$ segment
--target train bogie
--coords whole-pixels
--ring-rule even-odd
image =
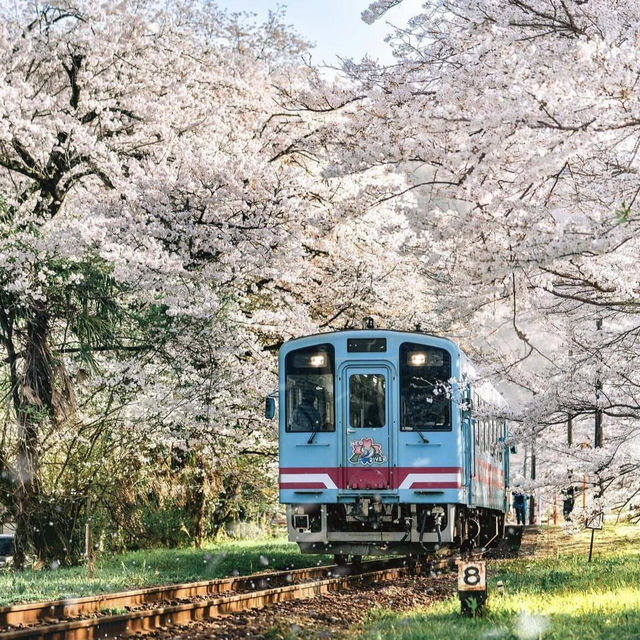
[[[505,423],[472,414],[470,406],[480,404],[488,392],[475,389],[469,379],[470,363],[452,341],[423,334],[375,330],[328,333],[290,341],[281,348],[279,397],[280,501],[287,505],[288,538],[297,542],[303,552],[363,555],[426,552],[444,545],[486,542],[499,527],[505,507],[505,484],[508,473],[508,455],[504,447]]]

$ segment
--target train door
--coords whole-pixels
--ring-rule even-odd
[[[349,489],[390,489],[391,430],[390,385],[391,377],[388,367],[370,367],[348,367],[343,374],[343,396],[344,454],[345,486]]]

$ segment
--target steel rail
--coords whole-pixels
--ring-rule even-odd
[[[85,640],[149,632],[159,627],[180,625],[199,620],[218,617],[252,608],[260,608],[280,602],[309,598],[333,591],[394,579],[404,575],[419,574],[425,566],[430,571],[444,568],[452,563],[451,559],[435,562],[419,563],[406,561],[400,566],[388,567],[371,571],[371,564],[382,564],[379,560],[362,564],[359,572],[354,572],[355,565],[323,567],[297,571],[298,575],[318,570],[345,570],[346,575],[314,580],[312,576],[301,579],[310,581],[291,585],[227,595],[215,598],[208,597],[202,598],[201,594],[190,595],[201,599],[190,602],[136,610],[118,615],[104,615],[49,624],[43,624],[0,632],[0,640]],[[242,579],[247,580],[258,578],[255,574]],[[263,574],[259,577],[273,577],[275,574]],[[225,579],[211,582],[223,584]],[[290,574],[295,572],[278,572],[282,574]],[[108,594],[120,597],[124,594]],[[202,586],[208,583],[195,583]],[[140,590],[150,592],[155,590]]]
[[[98,612],[105,609],[118,609],[126,607],[135,607],[160,601],[173,601],[188,598],[249,590],[263,589],[267,587],[286,586],[295,582],[328,577],[346,571],[352,571],[355,565],[322,565],[324,566],[279,571],[263,572],[248,575],[194,582],[157,586],[128,591],[102,594],[77,598],[70,598],[47,602],[38,602],[0,607],[0,630],[6,627],[35,623],[39,621],[73,617]],[[372,570],[389,566],[389,560],[376,560],[361,563],[362,570]]]
[[[103,609],[117,609],[127,606],[134,607],[164,600],[172,600],[218,594],[227,592],[263,588],[271,581],[308,579],[323,575],[322,571],[331,571],[335,566],[324,566],[277,572],[264,572],[242,576],[168,585],[163,585],[128,591],[101,594],[77,598],[70,598],[47,602],[38,602],[0,607],[0,628],[22,624],[29,624],[43,620],[74,617],[84,614],[97,612]]]

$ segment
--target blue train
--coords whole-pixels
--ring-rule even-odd
[[[279,358],[279,385],[280,501],[287,505],[288,539],[297,542],[303,553],[333,553],[340,562],[349,556],[428,553],[444,545],[458,545],[464,549],[487,544],[502,535],[507,504],[506,486],[509,475],[509,450],[505,447],[506,421],[490,418],[482,405],[493,406],[505,402],[491,385],[473,386],[473,365],[453,341],[431,335],[371,328],[319,334],[292,340],[282,345]],[[267,398],[267,413],[273,416],[276,401]]]

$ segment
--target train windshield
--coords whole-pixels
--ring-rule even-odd
[[[385,426],[385,376],[381,374],[354,374],[349,377],[349,408],[350,426],[356,428],[376,428]]]
[[[286,389],[285,393],[286,411],[286,431],[293,432],[335,431],[334,394],[334,350],[332,345],[324,344],[290,352],[285,358]]]
[[[400,350],[400,390],[401,430],[427,430],[434,431],[451,429],[451,399],[450,395],[451,361],[450,354],[445,350],[415,343],[404,343]]]

